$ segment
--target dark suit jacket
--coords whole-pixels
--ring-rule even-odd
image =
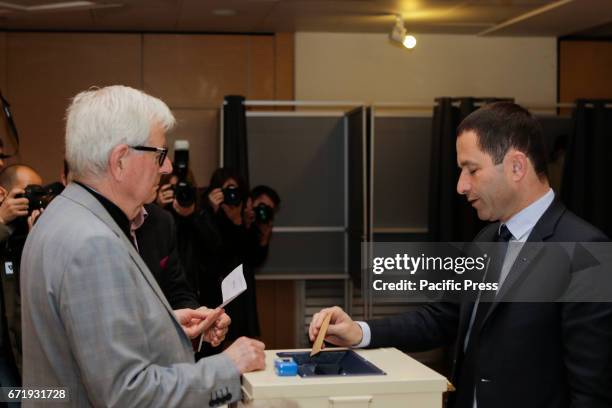
[[[20,375],[22,371],[21,311],[21,299],[19,287],[20,276],[20,259],[27,234],[22,232],[11,233],[5,240],[0,241],[0,295],[1,303],[0,308],[2,312],[1,328],[0,366],[0,383],[4,386],[21,386]]]
[[[197,309],[199,305],[194,290],[189,286],[178,254],[176,229],[173,217],[169,212],[155,205],[144,205],[148,215],[143,224],[136,232],[139,253],[152,273],[173,309],[190,308]]]
[[[511,408],[612,407],[612,303],[521,303],[499,302],[493,304],[482,325],[471,330],[480,330],[480,346],[474,351],[476,364],[474,382],[478,396],[478,408]],[[417,310],[385,319],[368,321],[372,335],[370,347],[395,346],[408,351],[420,351],[455,343],[452,382],[457,385],[457,392],[449,398],[449,406],[457,408],[472,408],[471,397],[475,389],[462,389],[461,364],[464,358],[464,343],[474,303],[465,302],[461,304],[440,303],[427,305]],[[545,282],[555,282],[561,292],[568,281],[577,260],[564,257],[550,245],[544,248],[525,244],[498,294],[502,300],[514,291],[529,291]],[[602,233],[570,212],[559,202],[555,200],[540,219],[529,236],[528,242],[588,242],[609,240]],[[474,241],[492,241],[499,225],[495,223],[482,230]]]

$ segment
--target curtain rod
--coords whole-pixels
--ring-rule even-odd
[[[383,103],[375,103],[370,106],[375,107],[397,109],[407,108],[414,109],[429,109],[434,107],[438,104],[432,103],[398,103],[390,102],[386,103],[382,102]],[[575,108],[577,104],[573,103],[540,104],[526,104],[518,102],[522,106],[531,110],[550,110],[562,108]],[[482,106],[486,104],[485,102],[475,102],[474,106]],[[585,107],[593,107],[596,105],[592,103],[586,103]],[[607,108],[612,108],[612,103],[607,103],[603,106]],[[460,101],[453,101],[452,105],[459,105]]]
[[[369,106],[381,108],[400,109],[404,108],[413,109],[431,109],[436,106],[436,103],[428,102],[381,102],[368,104],[360,101],[328,101],[272,100],[244,100],[244,106],[294,106],[298,107],[302,106],[309,107],[348,107]],[[518,102],[524,107],[531,110],[552,110],[562,108],[575,108],[577,103],[571,103],[563,102],[551,104],[531,104]],[[612,108],[612,103],[605,103],[603,107]],[[485,102],[475,102],[474,105],[479,106],[486,104]],[[594,103],[586,103],[585,107],[595,107]],[[454,105],[459,105],[460,101],[456,100],[451,102]],[[228,102],[224,101],[224,105]]]

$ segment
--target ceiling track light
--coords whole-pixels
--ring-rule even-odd
[[[396,15],[396,22],[389,36],[390,40],[395,43],[400,44],[404,47],[409,49],[413,49],[416,45],[417,41],[415,37],[411,35],[407,34],[403,19],[400,15]]]

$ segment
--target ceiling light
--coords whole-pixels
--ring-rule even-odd
[[[417,42],[416,38],[412,35],[408,35],[402,18],[399,14],[396,18],[396,22],[389,36],[390,40],[395,43],[402,44],[405,48],[411,49],[415,47]]]

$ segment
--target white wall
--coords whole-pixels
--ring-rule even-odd
[[[367,102],[432,102],[436,96],[480,96],[513,97],[521,104],[552,104],[556,102],[557,84],[557,55],[556,39],[551,37],[525,38],[486,38],[464,35],[417,35],[418,46],[411,51],[391,45],[386,34],[322,33],[296,33],[295,54],[295,99],[300,100],[351,100]]]

